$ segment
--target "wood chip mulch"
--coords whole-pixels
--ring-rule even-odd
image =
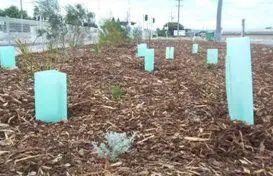
[[[135,57],[137,47],[133,46],[105,50],[101,55],[96,56],[90,47],[78,51],[81,55],[69,62],[57,65],[60,71],[67,73],[68,79],[68,102],[69,120],[55,124],[46,124],[35,120],[34,114],[33,79],[22,73],[21,69],[10,70],[0,69],[0,175],[27,175],[31,176],[38,175],[70,176],[115,175],[163,176],[170,175],[273,175],[273,48],[259,45],[252,45],[255,126],[250,126],[237,122],[230,121],[228,116],[225,89],[224,65],[225,45],[199,41],[200,51],[197,55],[191,54],[192,41],[153,41],[148,43],[149,47],[155,48],[155,71],[151,73],[145,72],[143,66],[143,59]],[[96,157],[91,144],[92,141],[102,142],[104,133],[108,131],[123,132],[130,134],[137,131],[137,136],[130,153],[121,156],[119,162],[113,163],[109,170],[104,170],[104,161]],[[206,61],[206,49],[214,47],[219,48],[219,64],[215,66],[207,66]],[[113,100],[111,96],[111,85],[119,84],[122,89],[122,96],[120,100]],[[171,61],[164,60],[166,46],[175,46],[175,59]]]

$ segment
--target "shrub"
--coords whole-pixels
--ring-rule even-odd
[[[22,43],[21,40],[16,40],[16,47],[19,48],[20,51],[23,56],[27,56],[31,55],[31,53],[29,49],[26,45],[27,44]]]
[[[35,72],[42,70],[48,70],[54,68],[54,63],[52,57],[48,56],[50,55],[46,53],[42,53],[42,60],[35,58],[29,49],[26,44],[23,43],[19,40],[16,41],[16,46],[19,50],[21,54],[20,57],[20,61],[19,63],[21,70],[30,76],[33,76]],[[54,51],[55,52],[58,50],[54,49],[48,50],[52,52]],[[49,46],[50,48],[50,45]]]
[[[19,50],[21,54],[21,61],[20,63],[22,71],[29,75],[30,76],[32,76],[38,68],[37,62],[35,62],[33,56],[31,52],[27,46],[27,45],[23,43],[19,40],[16,40],[16,46]]]
[[[134,133],[129,139],[126,134],[126,133],[109,132],[105,134],[105,138],[107,142],[107,144],[103,143],[102,142],[99,146],[97,142],[93,142],[92,144],[94,148],[95,152],[99,156],[97,157],[102,158],[108,161],[117,161],[119,156],[122,154],[129,152],[129,151],[134,140],[136,135],[136,133]]]
[[[95,44],[94,47],[95,55],[98,56],[99,56],[100,52],[100,48],[99,44]]]
[[[110,20],[106,20],[101,28],[101,31],[99,33],[99,44],[102,45],[109,45],[116,46],[121,45],[124,41],[124,37],[123,39],[121,31],[118,27],[114,22]]]

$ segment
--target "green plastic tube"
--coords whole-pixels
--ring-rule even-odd
[[[250,125],[254,124],[253,101],[253,92],[252,77],[251,58],[250,39],[247,37],[242,37],[238,38],[227,38],[227,45],[226,68],[226,85],[227,97],[229,113],[231,120],[235,120],[242,121]]]
[[[192,54],[197,54],[198,52],[199,47],[198,44],[193,44],[192,49]]]
[[[34,76],[34,84],[35,106],[35,115],[36,119],[44,122],[53,123],[67,119],[67,77],[65,73],[59,72],[55,70],[50,70],[46,71],[36,72]]]
[[[14,46],[1,46],[0,49],[0,59],[1,67],[8,68],[12,68],[16,67],[15,53],[15,49]]]
[[[165,55],[166,59],[174,59],[174,47],[166,47],[166,51]]]
[[[144,62],[145,71],[151,72],[154,71],[154,49],[146,49],[145,55]]]
[[[207,52],[207,64],[217,64],[218,62],[218,49],[208,49]]]
[[[142,44],[137,45],[137,56],[140,57],[144,57],[145,55],[145,53],[147,48],[147,44],[146,43],[142,43]]]

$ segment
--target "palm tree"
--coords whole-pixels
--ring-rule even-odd
[[[216,31],[215,36],[215,41],[220,41],[221,39],[221,23],[222,19],[221,21],[222,15],[222,4],[223,0],[218,0],[217,15]]]

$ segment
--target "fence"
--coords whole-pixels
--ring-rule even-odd
[[[10,45],[14,45],[16,44],[16,40],[19,40],[26,44],[33,52],[37,52],[45,50],[46,47],[48,43],[46,36],[42,36],[38,37],[38,31],[45,30],[46,30],[49,25],[46,21],[40,21],[30,20],[18,19],[6,17],[0,17],[0,46]],[[98,29],[90,27],[80,27],[81,35],[80,33],[82,40],[83,44],[91,44],[97,41],[98,37]],[[66,45],[69,45],[70,43],[71,38],[75,35],[75,31],[73,31],[72,26],[67,27],[68,31],[65,39]],[[78,32],[77,35],[79,35]]]

